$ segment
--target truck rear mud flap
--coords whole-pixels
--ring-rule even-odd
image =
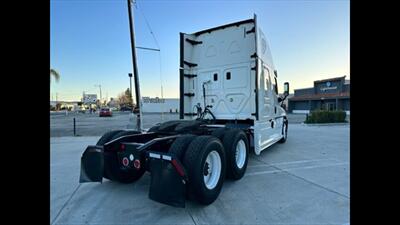
[[[179,160],[172,155],[156,152],[149,152],[149,168],[151,175],[151,181],[149,194],[149,198],[155,201],[169,205],[177,207],[185,208],[186,193],[186,189],[187,177],[184,168]]]
[[[79,183],[89,182],[102,182],[104,167],[104,160],[103,147],[101,146],[88,146],[84,152],[81,158],[81,170]]]

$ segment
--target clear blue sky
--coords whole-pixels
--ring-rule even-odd
[[[350,79],[350,7],[349,1],[241,1],[200,1],[180,0],[170,1],[138,0],[135,12],[135,33],[137,46],[157,48],[141,13],[145,15],[152,28],[161,49],[161,63],[164,97],[179,97],[179,32],[188,33],[250,18],[256,13],[258,21],[267,37],[278,73],[279,87],[282,91],[283,82],[290,81],[291,91],[298,88],[311,87],[314,80],[322,79],[345,75]],[[62,75],[59,83],[51,82],[51,97],[55,100],[56,92],[59,100],[80,100],[83,91],[99,94],[99,89],[93,85],[101,83],[103,97],[115,97],[129,87],[128,73],[132,71],[132,67],[127,2],[123,0],[51,0],[50,15],[50,65]],[[160,96],[160,64],[158,52],[137,50],[142,96]]]

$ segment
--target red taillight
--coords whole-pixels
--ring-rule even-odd
[[[174,159],[171,160],[171,161],[173,165],[179,174],[180,176],[184,177],[185,174],[183,169],[179,163]]]
[[[127,157],[124,157],[122,161],[122,162],[124,166],[128,166],[129,165],[129,161]]]
[[[136,169],[140,169],[141,165],[140,160],[136,159],[135,161],[134,159],[134,166]]]
[[[121,144],[120,148],[121,150],[125,150],[125,145],[123,144]]]

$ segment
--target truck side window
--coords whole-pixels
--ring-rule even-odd
[[[276,94],[278,94],[277,85],[277,80],[275,76],[272,76],[271,79],[271,87]]]
[[[264,67],[264,70],[266,74],[265,79],[265,90],[269,90],[270,86],[270,76],[269,71],[267,67]]]
[[[226,74],[226,79],[229,80],[231,79],[231,74],[232,73],[228,72]]]
[[[218,79],[218,74],[216,73],[214,73],[214,81],[217,81]]]

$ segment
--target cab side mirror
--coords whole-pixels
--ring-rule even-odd
[[[289,95],[289,82],[285,82],[284,85],[284,95],[287,96]]]

